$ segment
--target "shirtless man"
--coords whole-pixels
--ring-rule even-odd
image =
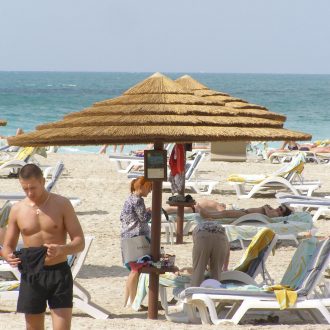
[[[44,316],[47,300],[50,310],[54,329],[70,329],[72,314],[72,290],[73,282],[70,268],[67,263],[67,255],[74,254],[84,249],[84,236],[77,217],[69,200],[59,195],[47,192],[44,186],[45,180],[39,167],[33,164],[23,166],[19,174],[19,181],[26,195],[25,199],[13,205],[9,217],[8,225],[4,241],[3,254],[8,263],[14,267],[18,266],[21,272],[21,282],[17,307],[17,311],[25,313],[26,329],[44,329]],[[15,250],[20,233],[23,239],[24,247],[17,254]],[[67,234],[71,239],[67,244]],[[26,257],[30,258],[28,263]]]

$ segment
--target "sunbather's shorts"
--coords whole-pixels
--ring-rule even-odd
[[[73,281],[70,267],[66,261],[52,266],[44,266],[42,270],[35,274],[22,274],[20,282],[19,296],[17,304],[17,312],[28,314],[37,314],[44,313],[46,309],[46,305],[47,301],[50,309],[67,308],[72,308],[73,304]]]

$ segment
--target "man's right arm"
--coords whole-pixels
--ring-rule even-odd
[[[3,251],[3,256],[8,263],[12,266],[16,267],[20,261],[20,259],[15,257],[13,253],[13,251],[15,251],[17,244],[20,232],[17,222],[17,211],[18,205],[14,205],[11,210],[9,215],[8,224],[4,240],[3,248],[2,253]]]

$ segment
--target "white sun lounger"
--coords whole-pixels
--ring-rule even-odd
[[[140,157],[127,155],[110,154],[109,157],[110,161],[115,162],[115,163],[117,167],[117,171],[120,173],[128,173],[135,167],[143,167],[144,165],[144,157]]]
[[[70,263],[73,280],[73,305],[87,314],[97,319],[107,319],[109,315],[103,308],[97,305],[91,301],[91,296],[89,292],[80,284],[75,280],[80,270],[84,263],[94,237],[89,236],[85,236],[85,247],[83,251],[75,255],[67,261]],[[2,261],[0,265],[0,272],[11,272],[19,281],[20,277],[20,274],[17,269],[12,267],[6,262]],[[11,291],[0,291],[0,299],[5,300],[17,300],[18,296],[18,290],[13,290]],[[13,284],[18,282],[16,281],[12,281]]]
[[[280,203],[284,203],[289,205],[299,210],[311,211],[315,210],[313,217],[313,223],[316,223],[319,217],[323,215],[330,215],[330,196],[320,197],[303,196],[299,196],[282,193],[276,193],[276,197]]]
[[[297,300],[288,310],[297,312],[299,316],[306,321],[304,312],[308,311],[314,322],[323,322],[324,318],[330,325],[330,314],[328,308],[330,307],[329,288],[327,281],[322,275],[329,264],[330,252],[330,243],[329,239],[318,243],[314,249],[314,244],[313,239],[303,241],[297,250],[287,270],[282,279],[281,284],[286,284],[291,286],[297,293]],[[233,287],[215,289],[211,288],[197,287],[186,288],[180,295],[180,297],[185,305],[188,317],[192,316],[190,320],[193,322],[197,319],[196,307],[198,309],[199,315],[203,324],[211,323],[216,324],[238,324],[249,310],[261,310],[265,311],[280,310],[279,302],[276,299],[274,292],[266,292],[257,287],[253,290],[250,290],[246,287]],[[227,310],[229,306],[229,311],[223,317],[220,313]],[[320,315],[313,311],[318,311]],[[306,247],[304,251],[301,250]]]
[[[238,198],[240,199],[253,197],[258,192],[265,192],[275,191],[283,189],[287,189],[296,195],[300,195],[304,194],[310,197],[315,189],[319,188],[321,184],[319,180],[306,180],[302,177],[301,173],[304,167],[304,153],[299,153],[294,157],[290,163],[286,164],[270,175],[246,175],[238,174],[229,176],[227,180],[230,185],[234,186]],[[245,190],[248,186],[251,190]]]
[[[245,215],[236,219],[234,218],[215,219],[212,221],[216,221],[225,227],[227,236],[230,241],[240,240],[242,247],[243,245],[243,240],[251,240],[260,228],[267,227],[273,230],[281,240],[291,240],[298,244],[297,235],[302,232],[311,232],[314,236],[317,230],[313,225],[312,217],[309,212],[296,212],[284,217],[280,217],[270,218],[265,215],[254,213]],[[187,235],[192,226],[202,222],[203,218],[197,213],[185,213],[184,216],[187,221],[184,227],[184,235]],[[170,214],[170,220],[174,222],[175,216]]]

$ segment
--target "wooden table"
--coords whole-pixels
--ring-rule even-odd
[[[167,272],[171,272],[173,273],[178,271],[179,269],[178,267],[174,266],[169,267],[165,267],[157,268],[153,266],[149,266],[148,268],[147,266],[142,268],[138,271],[141,273],[154,274],[160,275],[158,274],[164,274]]]
[[[176,244],[182,244],[183,242],[183,233],[184,213],[184,207],[191,207],[195,205],[196,205],[196,201],[194,200],[190,202],[183,202],[171,201],[167,201],[166,203],[171,206],[176,206],[177,208],[177,213],[176,224],[177,228],[176,233]]]

